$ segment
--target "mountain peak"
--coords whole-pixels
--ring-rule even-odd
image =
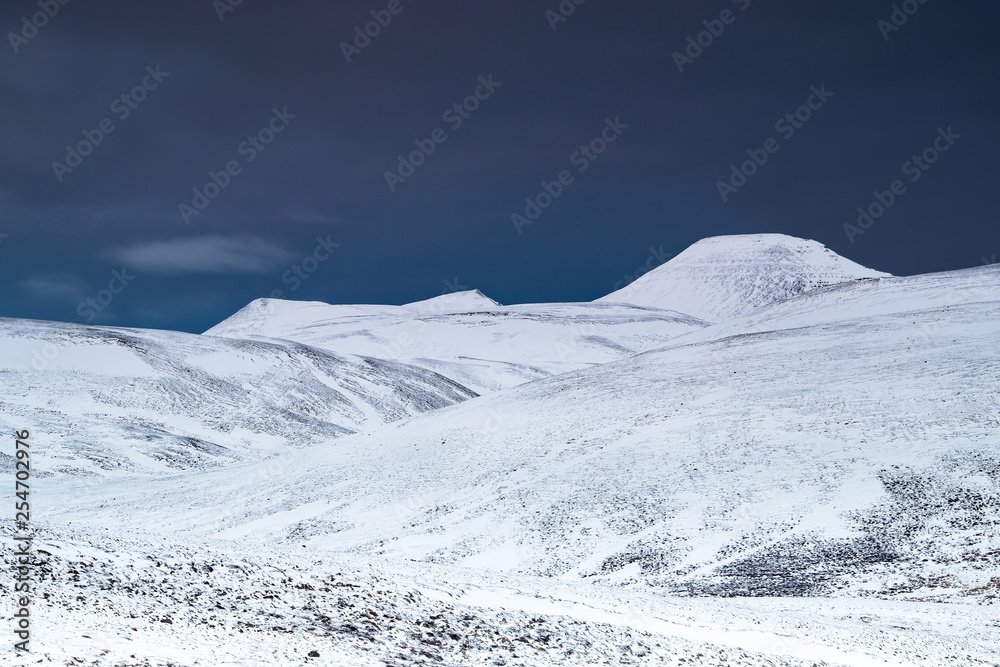
[[[403,305],[403,307],[421,312],[434,313],[453,313],[467,311],[492,310],[501,306],[501,304],[490,298],[477,289],[447,293],[428,299]]]
[[[718,322],[823,286],[859,279],[886,277],[890,274],[872,270],[842,257],[816,241],[779,234],[749,234],[710,237],[698,241],[672,259],[619,290],[597,300],[676,310],[705,320]]]

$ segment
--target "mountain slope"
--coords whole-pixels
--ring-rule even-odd
[[[340,440],[336,452],[314,448],[280,457],[278,470],[251,465],[198,474],[137,489],[88,489],[83,504],[49,509],[62,520],[123,515],[182,534],[215,535],[225,539],[304,544],[314,547],[594,582],[650,585],[678,593],[723,595],[870,596],[950,600],[995,598],[1000,588],[1000,370],[1000,269],[988,267],[927,277],[889,279],[813,292],[801,320],[759,322],[755,333],[731,333],[724,324],[684,336],[656,351],[518,387]],[[232,508],[228,515],[204,515],[202,506]],[[79,493],[71,486],[47,496]],[[795,313],[790,301],[774,310]]]
[[[676,336],[705,326],[704,322],[679,313],[623,304],[536,304],[501,306],[476,290],[444,295],[406,306],[348,306],[261,299],[253,302],[220,324],[208,330],[204,335],[237,338],[263,337],[292,340],[337,353],[348,353],[397,360],[431,369],[481,393],[517,385],[524,382],[619,359],[662,345]]]
[[[890,275],[863,267],[834,253],[818,242],[777,234],[757,234],[710,237],[697,242],[672,259],[619,290],[595,300],[602,303],[619,302],[683,312],[707,321],[718,322],[826,285],[868,278],[884,277]]]
[[[173,332],[86,326],[35,321],[0,319],[0,381],[5,389],[0,400],[0,428],[11,431],[28,427],[45,434],[43,471],[80,475],[172,472],[262,458],[282,450],[337,438],[373,424],[382,424],[475,397],[475,393],[433,372],[391,361],[336,355],[294,343],[220,339]],[[11,458],[4,454],[0,467],[11,468]]]

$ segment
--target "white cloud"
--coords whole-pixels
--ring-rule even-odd
[[[299,254],[280,247],[258,238],[234,238],[211,235],[207,236],[142,243],[114,250],[110,253],[113,258],[138,272],[169,275],[187,273],[268,273],[299,258]]]
[[[52,275],[45,275],[26,279],[20,283],[25,290],[36,296],[47,298],[63,298],[76,299],[82,297],[86,292],[86,286],[82,280],[75,276],[69,275],[58,276]]]

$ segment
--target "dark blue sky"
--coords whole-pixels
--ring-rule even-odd
[[[610,292],[637,269],[706,236],[774,231],[816,239],[857,262],[900,275],[976,266],[1000,252],[997,218],[1000,135],[997,123],[1000,8],[995,2],[900,2],[913,12],[895,31],[885,28],[894,11],[891,2],[584,2],[551,28],[561,2],[306,2],[287,5],[246,0],[218,18],[224,0],[43,2],[55,16],[37,15],[38,0],[9,0],[0,10],[0,86],[0,276],[4,284],[0,316],[202,331],[251,301],[279,290],[287,298],[344,303],[402,303],[474,286],[503,303],[589,300]],[[850,240],[844,229],[897,180],[897,196],[880,217]],[[543,191],[542,180],[560,196],[518,233],[510,217]],[[718,186],[749,154],[768,160],[723,202]],[[347,60],[341,42],[351,42],[374,12],[389,23]],[[435,149],[412,174],[404,167],[388,186],[385,172],[399,169],[399,155],[416,150],[415,140]],[[952,137],[927,154],[934,164],[907,165],[951,127]],[[675,55],[708,28],[692,57],[679,72]],[[212,172],[223,185],[211,200],[198,200]],[[208,204],[186,222],[179,205]],[[806,120],[775,124],[796,111]]]

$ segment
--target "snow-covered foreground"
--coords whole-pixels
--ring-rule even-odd
[[[968,604],[937,605],[902,601],[765,598],[666,598],[641,590],[494,573],[486,570],[342,555],[288,544],[269,549],[212,541],[182,545],[148,536],[141,541],[109,531],[67,527],[39,531],[36,568],[43,597],[36,606],[36,638],[30,658],[16,658],[8,648],[0,656],[5,664],[108,665],[330,665],[630,665],[835,666],[994,665],[999,648],[997,619],[991,609]]]
[[[461,665],[638,664],[693,665],[995,665],[1000,651],[1000,402],[1000,266],[899,279],[857,268],[812,243],[769,238],[728,240],[737,256],[772,258],[761,266],[712,271],[707,288],[685,295],[699,313],[722,312],[749,294],[758,306],[712,325],[674,312],[617,303],[498,306],[475,291],[406,306],[338,306],[257,301],[206,336],[6,321],[0,329],[0,367],[13,391],[1,398],[4,428],[32,428],[32,519],[40,583],[33,654],[21,664],[168,665]],[[412,365],[346,354],[397,337],[415,321],[432,333],[414,340]],[[684,260],[649,272],[642,291],[677,295],[663,285],[721,252],[719,240]],[[143,431],[154,417],[161,436],[218,443],[226,456],[184,457]],[[62,350],[40,374],[17,369],[26,349],[48,342]],[[580,351],[580,364],[559,367],[560,348]],[[478,388],[496,380],[481,397],[455,380],[464,373]],[[539,379],[517,375],[534,366]]]

